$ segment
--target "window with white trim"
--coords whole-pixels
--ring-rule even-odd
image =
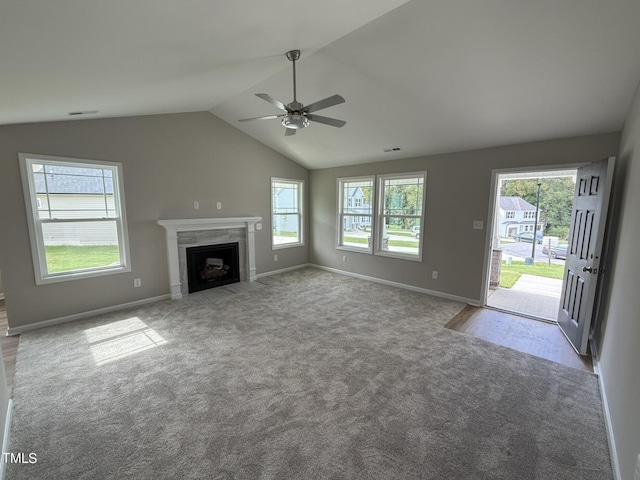
[[[422,251],[421,244],[422,234],[416,239],[411,234],[413,227],[421,227],[423,220],[423,209],[425,194],[425,188],[426,172],[405,174],[383,175],[378,177],[379,187],[379,200],[376,254],[421,260]]]
[[[344,179],[338,179],[338,213],[338,246],[344,249],[352,249],[358,251],[372,252],[371,232],[373,211],[375,176]]]
[[[535,219],[535,211],[526,211],[525,210],[523,219]]]
[[[276,249],[289,247],[300,246],[304,244],[303,225],[303,193],[304,182],[300,180],[276,178],[271,178],[272,229],[272,248]]]
[[[56,157],[20,153],[19,157],[32,251],[36,284],[42,284],[130,271],[128,240],[121,163]]]
[[[424,211],[426,172],[362,177],[344,178],[338,179],[338,209],[337,248],[419,261],[422,257],[422,235],[420,231],[424,218]]]
[[[515,211],[506,211],[505,218],[508,219],[515,219]]]

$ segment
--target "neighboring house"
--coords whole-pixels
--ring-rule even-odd
[[[285,232],[294,233],[299,236],[299,224],[297,212],[298,200],[296,197],[296,190],[292,188],[280,188],[275,191],[275,194],[273,200],[274,211],[282,212],[283,213],[290,212],[291,216],[286,214],[274,216],[273,220],[273,230],[280,233]]]
[[[343,227],[344,231],[351,231],[360,229],[371,226],[371,217],[372,209],[370,204],[366,203],[365,195],[361,187],[356,187],[354,188],[347,188],[345,197],[345,210],[355,215],[345,215]]]
[[[498,224],[500,237],[512,237],[520,233],[527,232],[533,232],[536,224],[536,207],[518,196],[501,196],[499,204],[499,215]],[[542,235],[544,226],[540,221],[538,211],[537,226],[537,231]]]
[[[115,217],[113,189],[113,182],[110,171],[99,169],[83,169],[58,166],[49,168],[46,174],[36,172],[34,178],[37,195],[37,203],[39,219],[53,219],[106,218]],[[117,233],[112,222],[95,221],[97,222],[64,222],[47,224],[44,230],[44,240],[46,245],[118,245]]]

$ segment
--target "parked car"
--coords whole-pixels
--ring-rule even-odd
[[[420,226],[413,226],[411,231],[412,235],[416,238],[419,238],[420,234]]]
[[[566,259],[567,255],[568,245],[564,244],[560,244],[555,247],[551,247],[551,250],[546,244],[542,248],[542,253],[545,255],[550,255],[551,258]]]
[[[519,241],[532,243],[533,241],[533,232],[524,232],[514,235],[514,240],[519,242],[521,242]],[[536,233],[536,243],[541,244],[542,244],[543,237],[541,233]]]

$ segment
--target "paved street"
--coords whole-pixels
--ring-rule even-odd
[[[516,242],[514,243],[505,243],[500,246],[503,252],[502,259],[505,260],[507,256],[511,256],[513,260],[522,260],[527,257],[530,257],[532,252],[532,244],[525,242]],[[542,245],[536,243],[535,254],[535,261],[538,262],[544,261],[544,262],[548,261],[548,256],[542,253]],[[557,264],[564,265],[565,261],[560,259],[551,259],[551,264]]]

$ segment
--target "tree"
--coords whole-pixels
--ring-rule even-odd
[[[567,240],[570,226],[575,186],[575,180],[571,177],[548,177],[550,178],[534,179],[505,180],[502,184],[501,196],[517,196],[522,198],[533,205],[536,205],[537,187],[538,180],[541,184],[540,193],[540,221],[548,226],[545,231],[547,235],[558,236],[562,240]]]

